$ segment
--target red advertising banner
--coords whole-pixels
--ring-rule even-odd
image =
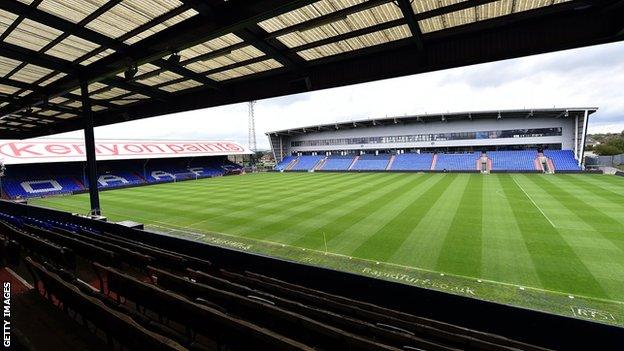
[[[193,157],[252,154],[247,148],[235,142],[229,141],[181,141],[159,140],[100,140],[95,142],[96,156],[97,160],[149,159],[156,158]],[[0,160],[5,164],[19,164],[86,161],[85,146],[83,140],[59,139],[34,139],[30,140],[0,140]]]

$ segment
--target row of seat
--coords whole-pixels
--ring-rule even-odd
[[[207,178],[224,175],[229,172],[242,170],[241,166],[223,160],[222,164],[202,167],[178,168],[162,168],[152,169],[145,172],[141,171],[123,170],[101,174],[98,178],[98,188],[105,189],[145,184],[151,184],[175,181],[182,175],[186,175],[185,179]],[[46,176],[40,173],[36,175],[13,175],[3,180],[2,184],[3,192],[9,199],[38,197],[69,194],[88,189],[89,183],[82,174],[56,176],[51,174]]]
[[[479,161],[482,155],[479,151],[469,153],[426,153],[422,154],[406,153],[394,155],[388,154],[382,154],[378,155],[366,154],[358,156],[349,155],[311,156],[289,156],[285,158],[274,168],[279,171],[289,170],[298,171],[312,170],[329,171],[382,171],[386,170],[395,171],[425,171],[429,170],[470,171],[480,170]],[[485,155],[491,162],[491,170],[515,171],[534,171],[542,169],[534,163],[538,157],[537,150],[519,150],[517,151],[488,151]],[[571,150],[546,150],[543,154],[553,162],[555,170],[566,171],[577,171],[581,169]]]
[[[253,272],[234,271],[217,263],[165,249],[112,233],[104,233],[93,229],[34,219],[0,215],[0,234],[22,246],[33,274],[45,290],[54,292],[54,298],[72,305],[81,304],[76,310],[106,315],[92,322],[106,330],[111,337],[131,348],[134,344],[115,332],[123,322],[127,330],[137,330],[147,342],[158,345],[148,349],[307,350],[317,349],[336,350],[456,350],[461,349],[502,350],[522,349],[535,350],[540,348],[496,336],[438,322],[287,282]],[[120,313],[129,319],[118,318]]]

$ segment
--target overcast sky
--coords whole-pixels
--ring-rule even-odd
[[[590,118],[590,132],[618,132],[624,130],[624,43],[616,43],[459,68],[320,91],[258,101],[255,108],[258,148],[269,149],[269,143],[264,133],[268,131],[325,123],[358,119],[421,113],[455,112],[469,110],[483,110],[560,107],[599,107],[599,111]],[[247,129],[248,107],[243,103],[170,115],[96,128],[95,138],[233,140],[247,145]],[[82,133],[74,132],[59,136],[68,137],[81,137]]]

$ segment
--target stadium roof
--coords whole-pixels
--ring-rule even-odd
[[[388,117],[356,120],[317,125],[267,132],[266,135],[291,135],[320,132],[330,130],[340,130],[367,127],[400,124],[418,123],[439,122],[447,122],[461,120],[496,119],[500,119],[521,118],[525,119],[532,118],[571,118],[584,116],[585,111],[590,115],[597,111],[598,107],[571,107],[569,108],[526,109],[455,112]]]
[[[0,5],[0,139],[22,139],[82,129],[80,83],[88,84],[96,126],[176,112],[326,88],[538,53],[622,40],[624,11],[622,1],[608,0],[585,1],[577,0],[394,0],[74,0],[1,0]]]

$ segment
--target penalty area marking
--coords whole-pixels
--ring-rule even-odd
[[[551,220],[544,212],[536,203],[532,198],[516,180],[513,176],[511,177],[514,182],[522,191],[525,195],[531,202],[540,212],[543,216],[545,218],[546,218],[553,228],[557,228]]]

